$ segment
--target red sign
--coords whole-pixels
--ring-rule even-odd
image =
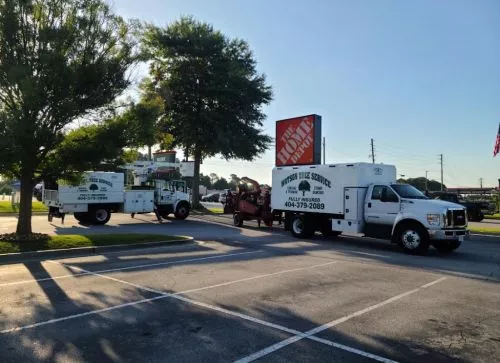
[[[317,115],[310,115],[290,119],[282,120],[276,122],[276,166],[296,165],[319,164],[321,156],[320,144],[321,134],[321,117]]]

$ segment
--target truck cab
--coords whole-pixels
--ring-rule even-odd
[[[367,191],[364,204],[365,234],[377,236],[378,232],[384,234],[410,252],[419,252],[428,247],[428,242],[432,243],[435,247],[441,250],[452,250],[457,248],[468,235],[467,229],[467,217],[466,210],[460,205],[445,201],[428,199],[422,192],[410,185],[393,183],[388,185],[371,184]]]

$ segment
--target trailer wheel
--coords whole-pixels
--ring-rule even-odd
[[[177,207],[174,213],[175,218],[178,219],[183,220],[187,218],[189,214],[189,204],[185,202],[180,202],[177,206]]]
[[[430,245],[429,238],[426,230],[421,226],[416,223],[406,223],[398,227],[397,238],[398,243],[403,249],[405,253],[417,255],[421,255],[426,254]]]
[[[103,225],[107,223],[110,219],[111,215],[110,211],[104,208],[97,208],[89,212],[91,213],[90,214],[91,218],[93,224],[98,225]]]
[[[434,248],[436,248],[439,252],[444,253],[449,253],[455,250],[460,247],[461,243],[460,241],[437,241],[433,243]]]
[[[291,228],[292,234],[296,237],[303,238],[311,237],[314,233],[313,223],[304,215],[300,215],[298,214],[293,216],[291,224]]]
[[[235,213],[233,216],[233,224],[238,227],[242,227],[243,225],[243,218],[241,214],[239,213]]]

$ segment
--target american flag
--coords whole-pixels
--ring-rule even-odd
[[[500,126],[499,124],[499,129],[497,135],[495,144],[493,152],[493,155],[494,157],[499,153],[500,149]]]

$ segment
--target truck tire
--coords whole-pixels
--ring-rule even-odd
[[[433,242],[433,245],[439,252],[444,253],[448,253],[452,252],[458,248],[460,247],[461,243],[460,241],[435,241],[437,242]]]
[[[111,212],[108,209],[104,208],[100,208],[98,207],[89,211],[90,219],[93,225],[104,225],[109,221],[111,216]]]
[[[74,214],[74,218],[78,221],[82,223],[88,223],[89,221],[89,216],[87,212],[75,212]]]
[[[187,218],[189,214],[190,208],[188,203],[186,202],[179,202],[174,213],[175,218],[181,220],[183,220]]]
[[[295,237],[302,238],[306,238],[311,237],[314,233],[314,225],[311,220],[304,215],[297,214],[292,217],[291,225],[291,229],[292,233]]]
[[[430,245],[429,238],[427,231],[420,225],[416,223],[405,223],[398,227],[396,236],[398,244],[402,247],[405,253],[416,255],[421,255],[426,254]]]
[[[233,216],[233,222],[234,226],[241,227],[243,226],[243,218],[241,214],[239,213],[235,213]]]

